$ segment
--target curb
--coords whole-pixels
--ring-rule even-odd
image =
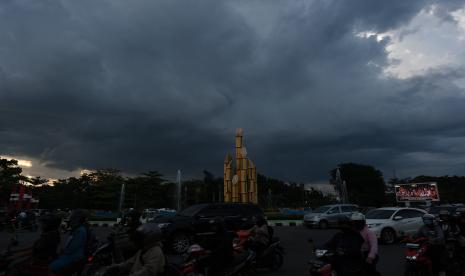
[[[285,222],[275,221],[270,221],[267,223],[271,226],[277,226],[279,227],[284,226],[289,227],[294,227],[303,225],[302,221]],[[116,225],[118,223],[116,222],[90,222],[90,225],[94,227],[112,227]]]
[[[303,225],[303,223],[301,222],[276,222],[270,221],[269,220],[268,225],[273,226],[284,226],[288,227],[286,226],[294,227]]]
[[[118,223],[114,222],[90,222],[89,224],[93,227],[112,227],[116,225]]]

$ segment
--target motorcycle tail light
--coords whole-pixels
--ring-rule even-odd
[[[319,271],[322,275],[330,275],[328,274],[332,271],[332,267],[331,264],[326,264],[326,265],[322,267]]]
[[[89,256],[88,259],[88,263],[92,263],[92,262],[94,258],[94,256]]]

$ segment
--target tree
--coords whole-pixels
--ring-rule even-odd
[[[126,178],[126,206],[129,206],[137,208],[143,207],[144,208],[151,208],[172,207],[174,204],[174,184],[168,183],[158,171],[150,171],[139,176],[134,178]]]
[[[384,202],[385,185],[383,176],[381,171],[378,170],[372,166],[352,163],[339,164],[339,167],[342,179],[346,182],[348,193],[349,201],[363,206],[381,206]],[[336,174],[337,168],[330,171],[331,183],[335,183]]]
[[[0,203],[5,203],[9,201],[9,197],[13,186],[19,183],[19,180],[22,180],[24,177],[21,176],[22,168],[18,166],[18,161],[13,159],[12,160],[0,158]]]

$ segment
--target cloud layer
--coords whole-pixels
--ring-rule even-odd
[[[341,162],[353,161],[373,164],[389,174],[394,168],[400,174],[461,174],[465,164],[465,126],[464,55],[449,44],[464,45],[459,35],[441,46],[441,37],[421,35],[423,30],[409,28],[425,14],[434,17],[439,25],[461,33],[460,11],[465,7],[464,1],[320,1],[230,1],[68,0],[22,1],[0,2],[0,153],[41,159],[47,167],[72,171],[81,168],[116,167],[133,174],[155,168],[171,176],[179,167],[193,177],[205,168],[221,175],[223,156],[233,150],[235,127],[244,127],[249,154],[262,173],[290,180],[317,181],[327,179],[328,170]],[[402,65],[402,60],[395,61],[389,49],[419,51],[423,44],[451,50],[455,61],[431,64],[415,63],[410,56],[396,55],[419,73],[401,76],[389,68]],[[401,43],[416,34],[425,42],[406,46]]]

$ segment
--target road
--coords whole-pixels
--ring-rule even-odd
[[[337,230],[329,230],[309,229],[300,226],[292,227],[286,227],[275,227],[275,235],[282,239],[282,244],[286,250],[286,254],[283,267],[280,271],[272,272],[264,271],[259,274],[272,276],[283,275],[308,275],[307,268],[307,263],[310,257],[310,251],[308,241],[311,237],[317,245],[326,242]],[[394,245],[381,245],[379,253],[380,257],[378,268],[382,275],[402,275],[403,269],[403,254],[402,247],[398,244]],[[17,247],[26,247],[31,245],[38,235],[37,233],[26,232],[19,234],[20,245]],[[6,248],[10,234],[1,231],[0,236],[0,251]],[[99,239],[104,239],[109,232],[111,228],[96,227],[95,231]]]

